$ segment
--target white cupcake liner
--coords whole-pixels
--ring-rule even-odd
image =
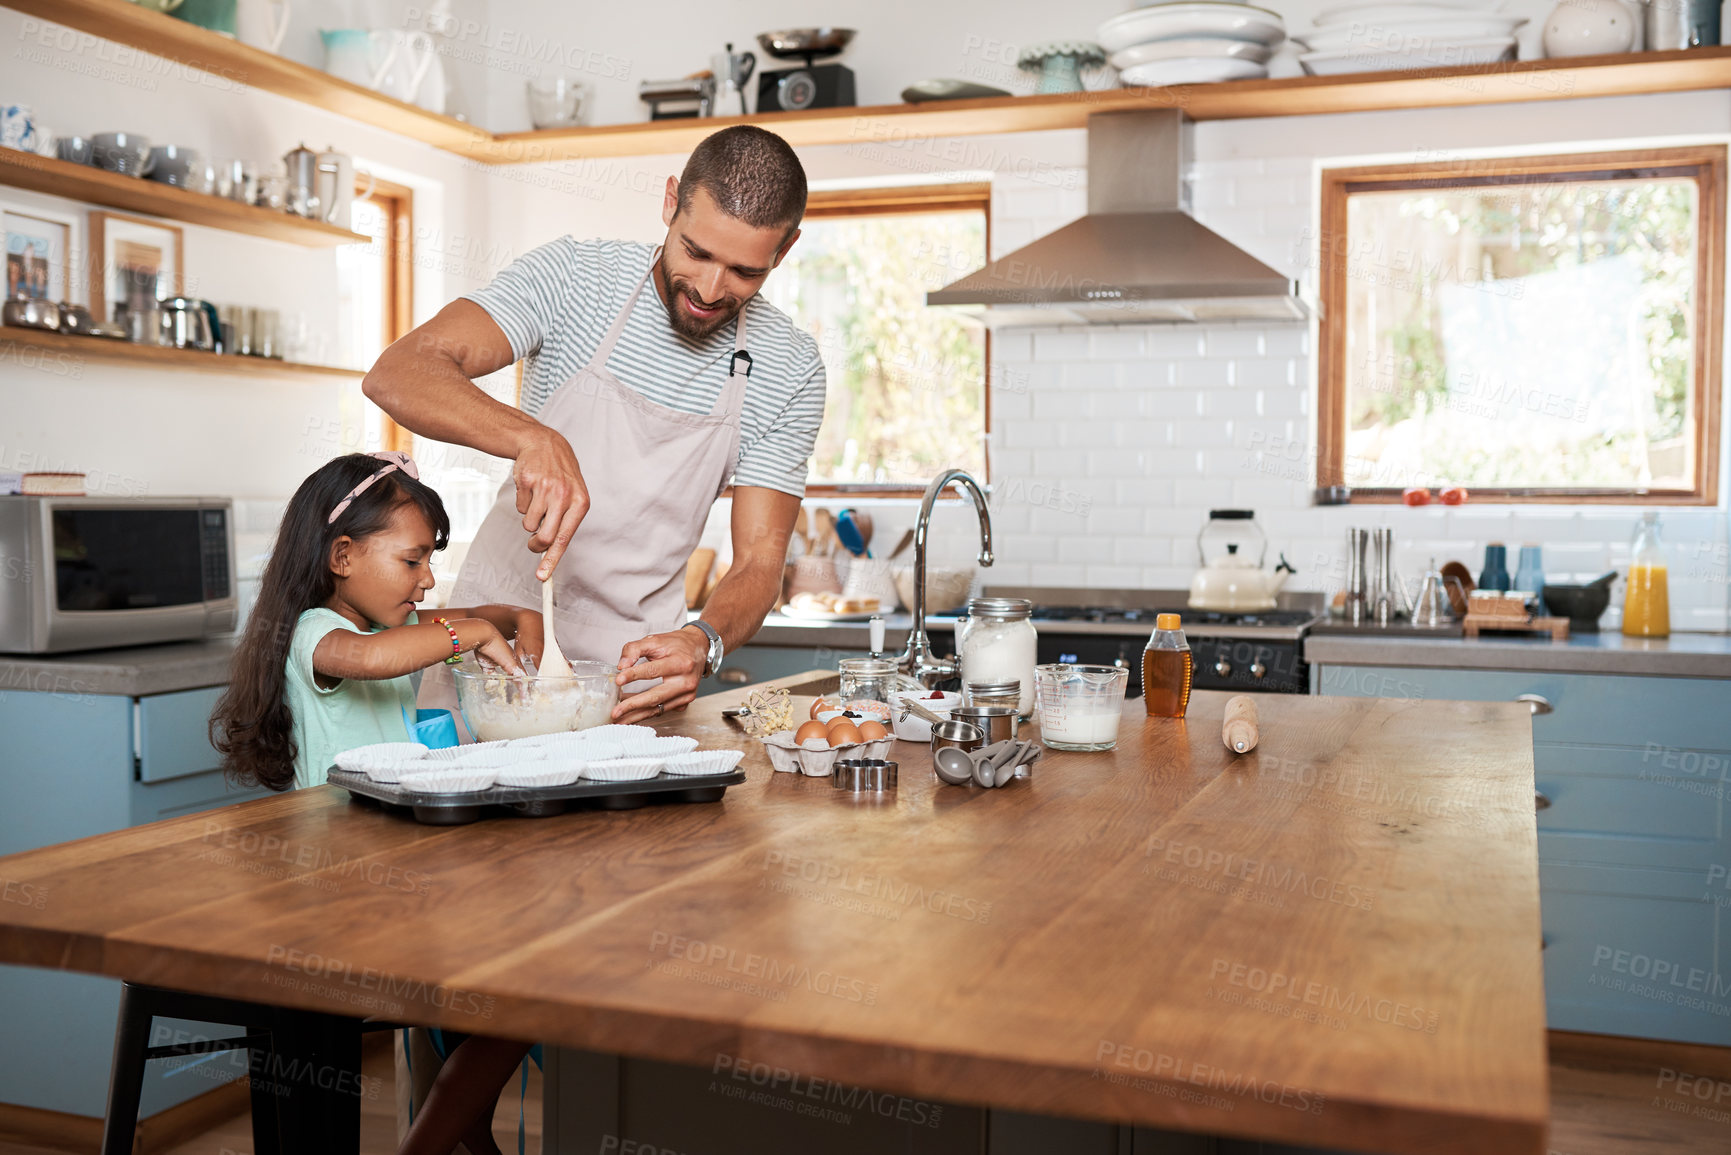
[[[744,750],[700,750],[687,753],[677,754],[665,759],[663,770],[666,774],[682,776],[719,775],[732,771],[744,757]]]
[[[583,778],[598,781],[618,782],[647,780],[656,777],[663,767],[665,759],[660,757],[624,758],[583,763],[580,773]]]
[[[340,770],[365,773],[367,764],[375,762],[381,763],[424,758],[429,754],[429,748],[420,743],[408,742],[393,742],[366,745],[337,753],[332,760]]]
[[[433,767],[425,758],[404,757],[395,759],[381,758],[369,759],[355,769],[363,773],[372,781],[390,784],[399,782],[404,774],[427,771]]]
[[[507,749],[508,743],[505,739],[486,742],[472,743],[430,751],[427,756],[431,761],[448,764],[469,763],[488,751]]]
[[[420,793],[439,794],[450,794],[480,791],[490,788],[495,783],[496,771],[492,768],[486,768],[466,766],[417,772],[404,774],[399,782],[402,788]]]
[[[502,768],[497,772],[496,785],[503,787],[549,787],[570,785],[578,781],[581,765],[574,762],[556,762],[541,760],[524,762]]]
[[[611,723],[578,732],[588,737],[614,741],[635,736],[642,737],[651,737],[658,736],[652,727],[637,725],[611,724]]]
[[[627,737],[616,742],[624,750],[624,756],[633,758],[662,757],[688,753],[696,749],[698,742],[695,738],[676,736],[653,736],[649,737]]]

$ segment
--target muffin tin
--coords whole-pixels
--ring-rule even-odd
[[[538,787],[495,786],[468,793],[431,793],[404,788],[400,783],[375,782],[365,774],[333,768],[328,772],[328,782],[349,792],[354,802],[378,806],[429,825],[459,825],[506,814],[541,818],[584,807],[615,810],[633,809],[653,803],[721,801],[728,787],[746,782],[746,774],[738,769],[719,775],[680,776],[663,773],[647,780],[622,782],[599,781],[583,778],[569,785]]]

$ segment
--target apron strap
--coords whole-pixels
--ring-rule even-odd
[[[648,281],[663,251],[659,245],[654,252],[650,263],[636,284],[623,308],[615,318],[585,367],[595,373],[603,370],[621,336],[643,288]]]

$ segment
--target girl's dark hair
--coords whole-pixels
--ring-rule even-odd
[[[295,750],[292,714],[285,699],[286,659],[301,612],[327,603],[336,586],[329,562],[333,543],[342,536],[360,540],[386,529],[394,511],[404,503],[416,506],[435,530],[435,550],[448,545],[450,522],[440,497],[431,488],[396,469],[382,477],[351,502],[334,524],[326,524],[330,513],[345,496],[388,463],[366,454],[350,454],[332,460],[304,480],[288,504],[242,639],[234,657],[230,686],[214,710],[210,721],[211,744],[224,755],[223,768],[231,781],[244,786],[260,785],[281,792],[293,785]]]

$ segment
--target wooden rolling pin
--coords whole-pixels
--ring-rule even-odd
[[[1225,707],[1222,737],[1227,748],[1240,755],[1255,748],[1259,740],[1257,713],[1253,698],[1247,695],[1238,695],[1229,699]]]

